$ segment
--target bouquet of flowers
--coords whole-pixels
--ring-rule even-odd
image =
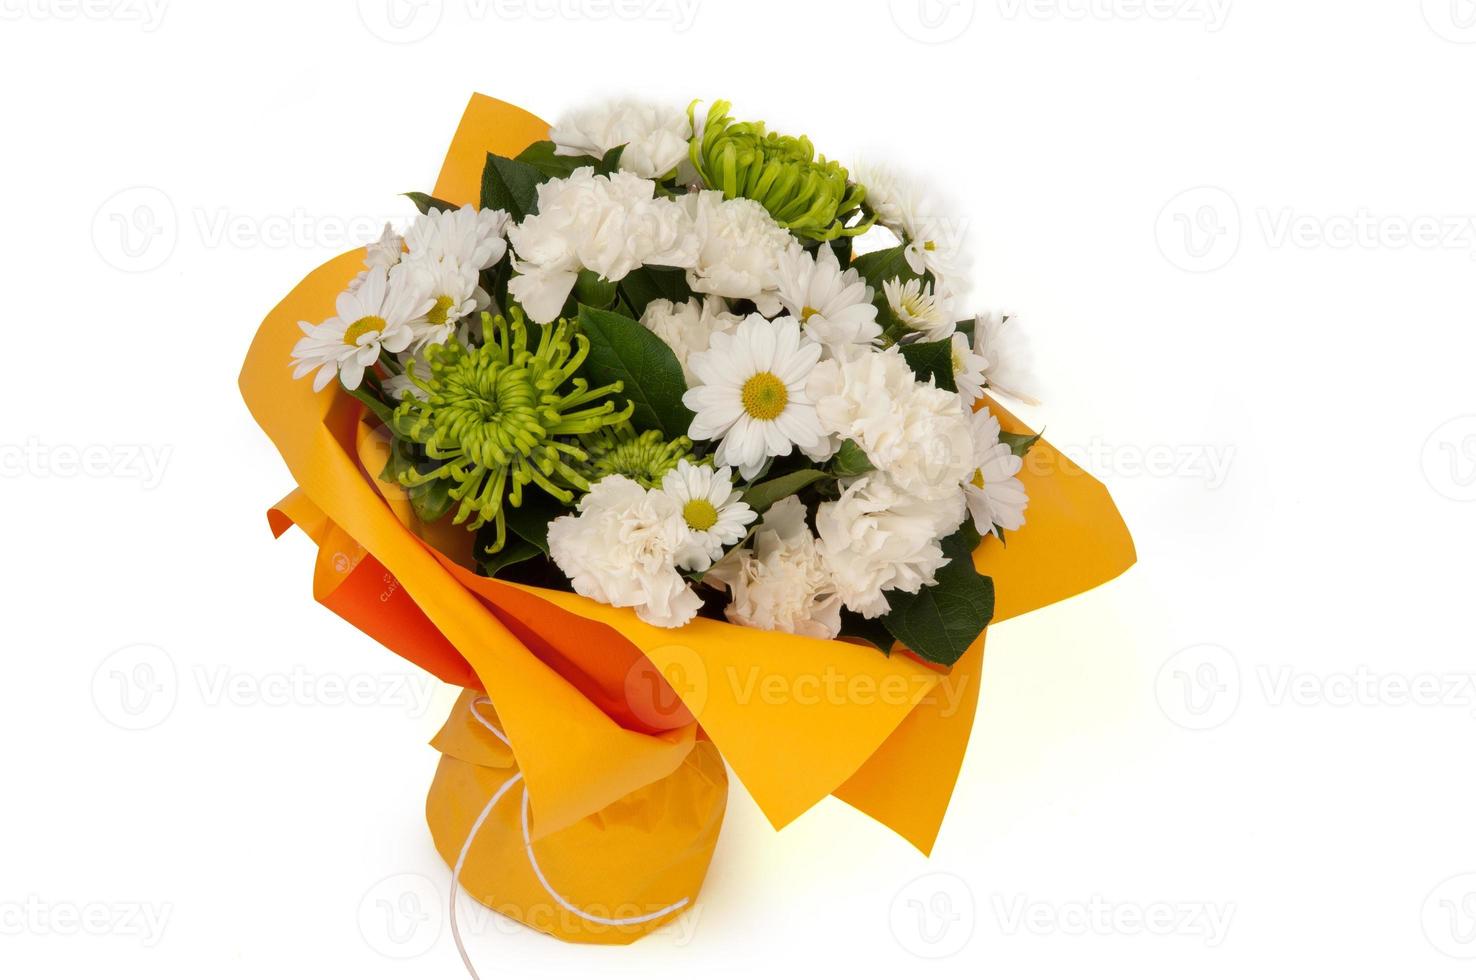
[[[318,270],[265,323],[242,376],[243,392],[301,484],[274,512],[277,530],[299,523],[320,543],[317,597],[397,651],[468,690],[436,743],[445,756],[428,811],[439,847],[475,896],[546,931],[579,941],[626,941],[675,913],[701,883],[726,794],[720,751],[778,827],[834,791],[927,849],[933,842],[967,740],[986,625],[1107,580],[1132,563],[1131,543],[1102,487],[1022,426],[992,396],[1032,402],[1033,381],[1016,317],[970,312],[961,220],[918,183],[880,165],[845,165],[817,154],[811,140],[735,119],[725,101],[679,109],[621,101],[575,110],[551,128],[516,108],[475,97],[433,192],[408,194],[421,214],[404,230]],[[631,916],[591,914],[590,891],[609,908],[630,904],[637,881],[581,864],[610,849],[611,807],[662,783],[664,820],[641,816],[645,848],[681,854]],[[509,881],[510,856],[478,862],[473,840],[507,788],[524,779],[521,832],[510,815],[499,839],[525,844],[533,878]],[[840,680],[840,694],[805,703],[797,685],[810,675]],[[708,817],[683,821],[670,796],[676,778]],[[531,896],[550,897],[572,920],[537,922]],[[586,752],[604,752],[610,773],[590,780]],[[560,884],[551,886],[538,862],[561,864]]]
[[[985,389],[1029,396],[1016,319],[987,314],[960,319],[966,265],[948,219],[916,185],[880,168],[848,169],[815,153],[810,141],[733,119],[727,102],[679,111],[623,102],[577,110],[514,158],[489,157],[479,207],[411,195],[424,213],[402,237],[388,228],[323,323],[306,323],[292,354],[296,377],[312,374],[316,388],[335,383],[365,402],[394,436],[385,477],[406,489],[422,521],[450,520],[477,534],[475,556],[484,574],[573,591],[665,627],[681,627],[697,615],[722,616],[739,625],[823,638],[856,636],[889,653],[897,640],[926,661],[952,665],[986,626],[992,613],[992,585],[969,561],[982,538],[1021,528],[1029,499],[1017,474],[1035,436],[1006,432],[987,406],[974,407]],[[855,238],[876,226],[896,237],[891,247],[854,255]]]

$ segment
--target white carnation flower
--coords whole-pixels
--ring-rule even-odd
[[[847,361],[823,361],[811,373],[807,389],[821,424],[829,435],[829,445],[808,450],[813,459],[829,458],[845,439],[853,439],[875,468],[887,474],[902,491],[922,499],[938,499],[953,493],[967,476],[974,449],[964,408],[956,394],[917,380],[898,347],[865,353]]]
[[[599,158],[617,146],[625,146],[620,159],[620,168],[646,178],[659,178],[671,172],[687,155],[691,129],[686,113],[679,109],[627,99],[621,99],[578,109],[562,116],[549,132],[558,153],[565,155],[589,155]]]
[[[620,281],[635,268],[645,264],[691,267],[696,258],[698,240],[682,205],[664,198],[654,198],[655,183],[630,173],[597,176],[589,166],[575,170],[567,179],[550,179],[538,187],[538,213],[510,228],[508,236],[515,253],[513,265],[517,274],[509,281],[509,291],[535,321],[550,322],[558,316],[581,270],[591,270],[610,282]]]
[[[676,555],[687,545],[688,531],[679,503],[659,491],[650,491],[625,476],[613,475],[596,482],[578,504],[578,514],[559,517],[548,526],[549,553],[579,594],[614,607],[632,607],[641,619],[656,626],[677,627],[692,620],[702,603],[676,567]]]
[[[709,350],[712,335],[719,333],[730,333],[743,318],[727,312],[722,300],[715,297],[694,298],[678,304],[665,299],[652,300],[640,317],[640,322],[658,336],[672,349],[680,364],[689,387],[699,383],[697,376],[689,366],[689,356]]]
[[[757,515],[747,503],[742,502],[740,492],[733,489],[731,469],[696,465],[684,459],[663,476],[660,491],[678,504],[689,532],[687,543],[677,554],[677,564],[697,572],[708,569],[724,550],[741,539]]]
[[[805,506],[792,495],[771,505],[754,535],[752,545],[729,552],[708,574],[708,579],[726,585],[732,599],[724,612],[729,620],[740,625],[831,640],[839,634],[842,603],[835,591],[829,570],[806,523]]]
[[[1038,384],[1032,369],[1032,360],[1028,341],[1017,317],[1010,314],[982,313],[975,316],[974,333],[974,351],[989,362],[985,374],[987,388],[1030,405],[1038,404]]]
[[[969,480],[964,487],[968,509],[981,536],[995,534],[997,528],[1012,532],[1023,526],[1028,497],[1023,484],[1017,477],[1024,463],[1000,438],[1001,425],[987,409],[982,409],[971,416],[970,427],[975,447]]]
[[[777,294],[779,260],[795,240],[789,232],[777,224],[761,204],[745,198],[724,200],[721,191],[705,190],[686,194],[681,201],[693,223],[699,243],[698,253],[688,272],[688,284],[696,292],[712,294],[731,299],[749,299],[766,316],[776,315],[781,307]]]
[[[853,268],[842,270],[829,242],[822,244],[813,256],[796,242],[781,257],[778,268],[778,296],[786,311],[799,319],[809,337],[822,345],[831,356],[845,357],[859,348],[870,348],[881,333],[876,307],[872,305],[873,291]]]
[[[885,591],[918,592],[922,587],[935,584],[935,572],[948,562],[939,542],[956,529],[965,517],[964,495],[955,484],[951,493],[934,500],[924,500],[902,492],[885,474],[872,473],[855,480],[846,487],[837,501],[820,504],[815,521],[820,540],[819,549],[831,570],[837,590],[846,607],[871,619],[891,611]]]

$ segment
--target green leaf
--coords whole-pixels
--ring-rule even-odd
[[[579,306],[579,326],[590,342],[590,352],[581,371],[593,387],[617,381],[625,383],[621,395],[635,405],[631,422],[638,431],[656,429],[672,437],[686,434],[695,414],[683,404],[682,397],[686,390],[684,375],[675,354],[661,339],[637,321],[614,312]]]
[[[611,174],[619,170],[621,161],[625,147],[625,143],[608,150],[594,166],[597,173],[607,175]]]
[[[900,349],[906,361],[920,381],[932,380],[935,386],[953,392],[957,391],[954,375],[950,340],[945,339],[939,341],[912,343],[900,345]]]
[[[885,625],[896,638],[924,660],[944,665],[953,665],[991,621],[994,609],[994,590],[992,580],[978,573],[973,566],[971,541],[978,541],[978,536],[971,523],[967,522],[961,529],[943,541],[942,546],[950,561],[936,573],[937,583],[914,594],[890,591],[887,596],[892,608],[882,619]]]
[[[594,271],[586,269],[579,272],[573,292],[579,303],[600,309],[609,309],[615,302],[617,289],[616,284],[605,279]]]
[[[645,311],[650,302],[656,299],[665,299],[675,303],[681,303],[692,297],[692,293],[687,284],[685,272],[679,269],[646,266],[633,269],[619,284],[619,291],[626,299],[637,319]]]
[[[1000,440],[1010,447],[1012,453],[1017,456],[1024,457],[1032,446],[1041,439],[1043,433],[1029,434],[1019,434],[1001,431]]]
[[[502,209],[507,211],[513,221],[518,222],[537,211],[537,188],[547,177],[530,164],[488,153],[483,173],[481,187],[481,206],[485,208]]]
[[[748,487],[742,494],[742,500],[760,514],[776,502],[795,493],[819,480],[828,477],[825,472],[815,469],[803,469]]]
[[[405,488],[415,514],[425,523],[435,523],[445,516],[454,502],[448,493],[453,485],[450,481],[438,479],[412,488]]]
[[[976,320],[975,316],[956,321],[955,326],[955,332],[964,334],[972,349],[975,339],[974,335]]]
[[[890,248],[867,253],[854,258],[851,265],[879,294],[883,291],[884,283],[895,278],[905,282],[915,279],[922,278],[912,270],[906,259],[904,246],[900,245]],[[880,305],[885,305],[884,298]]]
[[[841,615],[841,624],[839,636],[843,638],[847,637],[865,641],[885,654],[890,655],[895,640],[880,618],[869,619],[849,609],[843,609]]]
[[[555,142],[547,140],[532,143],[514,158],[516,162],[528,164],[548,178],[566,179],[576,170],[583,167],[591,167],[598,173],[607,175],[619,169],[619,162],[625,145],[612,148],[599,158],[584,154],[565,155],[557,153]]]
[[[831,473],[838,478],[847,478],[861,475],[875,468],[863,450],[852,439],[846,439],[831,461]]]
[[[570,512],[571,508],[543,492],[527,485],[524,489],[521,505],[514,507],[507,503],[504,509],[507,526],[513,535],[531,545],[544,554],[548,554],[548,526],[556,518]],[[504,550],[511,545],[505,543]]]
[[[408,192],[403,195],[411,200],[422,214],[427,214],[432,207],[444,211],[458,211],[458,206],[424,193],[418,192]]]
[[[540,556],[541,552],[536,544],[516,538],[507,540],[501,550],[496,552],[488,552],[480,541],[480,530],[476,553],[480,558],[481,574],[487,577],[495,577],[500,570],[512,565]],[[482,531],[496,527],[490,522],[482,527]]]

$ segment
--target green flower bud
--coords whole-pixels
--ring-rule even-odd
[[[875,217],[863,214],[863,220],[848,227],[847,222],[861,213],[865,197],[865,187],[849,181],[847,170],[836,162],[815,156],[813,144],[805,137],[793,137],[769,132],[762,122],[737,123],[727,114],[730,103],[720,99],[710,107],[700,137],[693,137],[688,155],[706,187],[721,191],[726,199],[745,197],[759,202],[776,222],[798,236],[819,241],[860,234],[871,226]],[[698,130],[694,102],[687,109],[695,134]]]

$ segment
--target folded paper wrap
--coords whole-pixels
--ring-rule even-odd
[[[275,534],[298,524],[319,544],[314,597],[393,650],[444,680],[489,699],[511,760],[465,758],[445,731],[437,741],[444,754],[427,812],[443,856],[466,818],[484,808],[497,774],[515,770],[527,792],[531,840],[538,854],[578,853],[600,838],[591,831],[634,801],[687,793],[694,808],[680,827],[604,839],[602,854],[617,865],[672,867],[670,881],[641,883],[639,895],[608,891],[549,857],[569,879],[553,882],[577,901],[661,903],[701,882],[727,789],[715,752],[731,767],[775,828],[782,828],[831,793],[890,827],[925,853],[931,851],[958,774],[977,704],[984,636],[946,673],[900,650],[889,657],[851,643],[766,633],[702,617],[677,630],[650,626],[633,614],[576,595],[486,578],[468,569],[469,535],[445,521],[423,527],[398,487],[377,481],[389,444],[355,400],[333,387],[315,393],[286,370],[299,319],[317,323],[332,314],[335,297],[362,266],[363,249],[333,259],[310,274],[266,317],[250,350],[239,382],[248,407],[281,453],[299,487],[270,512]],[[1042,440],[1033,447],[1021,477],[1030,496],[1027,523],[1007,544],[989,537],[973,556],[977,567],[995,580],[996,622],[1087,590],[1118,575],[1135,561],[1131,539],[1104,487]],[[478,94],[466,109],[433,193],[452,203],[476,203],[487,152],[512,155],[547,135],[547,124],[518,108]],[[502,816],[472,849],[462,876],[472,894],[491,905],[531,894],[521,871],[492,868],[523,847]],[[603,940],[549,930],[572,940],[622,942],[632,937],[613,928]],[[990,402],[1007,430],[1025,431],[1015,418]],[[473,701],[468,693],[447,725],[450,730]],[[681,846],[684,855],[635,853]],[[715,807],[718,817],[697,819],[701,806]]]

